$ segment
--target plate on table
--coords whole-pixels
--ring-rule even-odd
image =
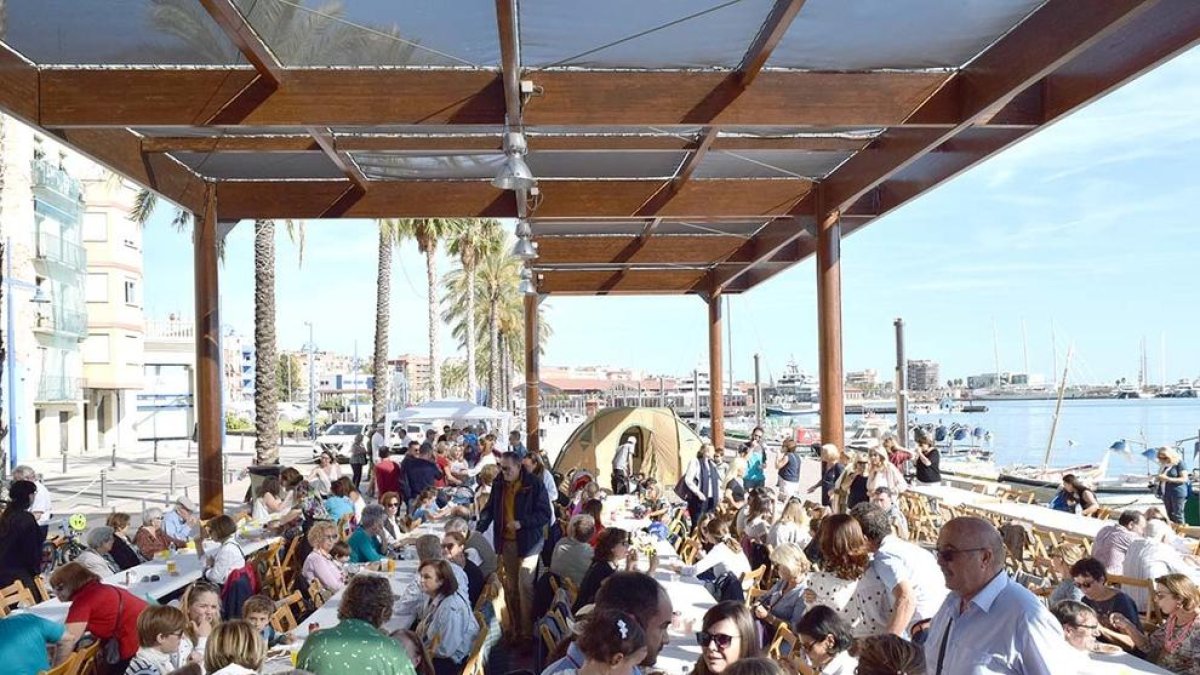
[[[1123,651],[1119,646],[1105,643],[1096,643],[1092,649],[1093,653],[1108,655],[1114,655],[1122,653]]]

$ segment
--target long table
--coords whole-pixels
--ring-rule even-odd
[[[103,583],[124,588],[138,597],[158,601],[182,589],[200,579],[205,567],[204,560],[193,550],[182,550],[173,553],[169,551],[135,567],[111,575],[102,579]],[[279,536],[269,536],[258,526],[247,531],[239,533],[235,539],[247,557],[278,540]],[[65,623],[70,603],[53,598],[23,610],[57,623]],[[219,546],[214,541],[204,541],[205,555],[214,553]],[[168,562],[173,562],[177,570],[174,574],[168,573]],[[127,577],[132,583],[126,583]]]

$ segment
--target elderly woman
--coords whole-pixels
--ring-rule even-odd
[[[87,548],[76,557],[75,561],[83,565],[98,577],[103,579],[118,572],[117,565],[111,560],[110,553],[113,547],[115,537],[113,528],[106,526],[100,526],[89,531],[86,537]]]
[[[0,516],[0,588],[19,580],[36,593],[33,578],[41,572],[42,560],[42,549],[47,532],[39,526],[30,509],[37,488],[34,482],[18,480],[9,486],[9,505]]]
[[[887,589],[870,563],[870,549],[858,521],[849,515],[835,514],[822,519],[818,539],[823,568],[809,577],[809,590],[812,596],[806,595],[806,600],[810,606],[825,605],[833,609],[848,626],[856,638],[885,633],[890,617],[887,600]]]
[[[351,550],[350,561],[356,563],[374,563],[386,558],[385,550],[380,540],[383,530],[386,517],[385,509],[376,503],[363,509],[362,519],[359,526],[349,538],[347,542]]]
[[[229,515],[220,515],[209,521],[205,529],[208,538],[218,543],[218,548],[214,554],[205,556],[203,546],[197,546],[197,553],[205,563],[204,578],[218,585],[224,585],[231,572],[245,566],[246,562],[245,556],[241,548],[234,540],[237,530],[236,524]]]
[[[427,597],[421,612],[417,632],[432,653],[434,669],[438,675],[449,675],[463,672],[462,664],[470,653],[471,646],[479,630],[479,626],[467,602],[459,591],[458,583],[448,561],[444,560],[435,560],[422,563],[419,569],[422,590]]]
[[[126,570],[141,564],[144,560],[129,540],[127,534],[131,518],[128,513],[114,512],[106,519],[106,526],[113,528],[114,538],[110,554],[120,570]]]
[[[887,451],[882,447],[877,447],[870,451],[868,462],[868,478],[867,483],[868,495],[873,494],[878,487],[885,487],[889,489],[892,495],[898,495],[907,490],[908,486],[902,473],[894,464],[889,461]]]
[[[78,562],[70,562],[55,570],[50,579],[51,588],[62,602],[70,603],[65,622],[65,629],[55,652],[54,665],[60,664],[70,656],[85,631],[102,641],[115,638],[119,647],[119,662],[108,665],[106,673],[122,674],[139,648],[137,620],[147,603],[123,588],[101,583],[98,576]]]
[[[306,558],[301,569],[301,575],[307,582],[318,581],[327,589],[333,592],[341,590],[345,585],[343,567],[331,556],[331,550],[339,538],[336,527],[327,521],[319,521],[310,528],[307,538],[312,550]]]
[[[146,559],[151,559],[160,552],[169,548],[171,542],[162,529],[163,519],[163,511],[158,508],[148,508],[143,513],[143,523],[136,533],[133,541],[139,552]]]
[[[394,599],[389,580],[385,577],[361,575],[352,579],[345,589],[338,607],[338,622],[336,626],[322,629],[309,635],[296,658],[296,668],[313,673],[412,673],[412,667],[403,647],[381,630],[392,616]],[[353,645],[353,650],[347,650],[346,645]]]
[[[1169,574],[1156,579],[1155,602],[1166,619],[1148,638],[1139,627],[1121,614],[1113,614],[1110,618],[1111,623],[1131,639],[1135,647],[1147,653],[1152,661],[1166,669],[1179,673],[1195,673],[1200,665],[1200,628],[1196,620],[1200,610],[1200,590],[1192,580],[1182,574]]]
[[[811,570],[811,566],[801,547],[793,543],[785,543],[775,548],[771,553],[771,561],[780,578],[765,595],[759,598],[753,609],[754,617],[762,622],[767,630],[767,637],[771,638],[780,625],[787,625],[794,630],[807,608],[803,599],[804,583],[808,574]]]

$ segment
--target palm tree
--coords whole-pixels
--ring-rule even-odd
[[[372,420],[378,420],[384,416],[389,392],[387,376],[387,360],[389,336],[391,269],[392,265],[393,247],[397,246],[400,229],[397,221],[390,219],[378,220],[378,248],[377,291],[373,361],[372,370],[375,383],[372,392]]]
[[[465,277],[466,305],[466,316],[475,318],[476,292],[475,275],[480,257],[501,246],[503,239],[503,232],[498,221],[490,218],[466,224],[450,241],[448,247],[451,254],[458,256]],[[467,398],[474,401],[478,387],[476,360],[477,343],[476,339],[477,325],[476,320],[464,321],[466,332],[464,337],[466,353]]]
[[[458,219],[400,219],[396,221],[400,239],[415,239],[420,252],[425,255],[427,282],[427,307],[429,354],[431,374],[429,392],[431,399],[442,398],[442,384],[439,343],[438,345],[440,321],[438,314],[436,253],[439,243],[456,235],[465,225],[465,221]]]

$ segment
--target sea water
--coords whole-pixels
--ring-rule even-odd
[[[1151,447],[1172,446],[1181,439],[1197,436],[1200,431],[1200,399],[1081,399],[1063,401],[1053,444],[1050,465],[1058,467],[1100,462],[1108,448],[1117,441],[1125,438],[1130,455],[1111,452],[1108,475],[1139,474],[1156,471],[1155,463],[1142,457],[1143,441]],[[919,423],[959,424],[982,428],[992,434],[990,445],[997,465],[1042,464],[1049,440],[1056,402],[1052,400],[981,401],[989,410],[983,413],[930,414],[914,416]],[[1181,444],[1186,467],[1193,468],[1197,466],[1194,456],[1195,441],[1190,440]],[[847,417],[848,425],[856,418]]]

